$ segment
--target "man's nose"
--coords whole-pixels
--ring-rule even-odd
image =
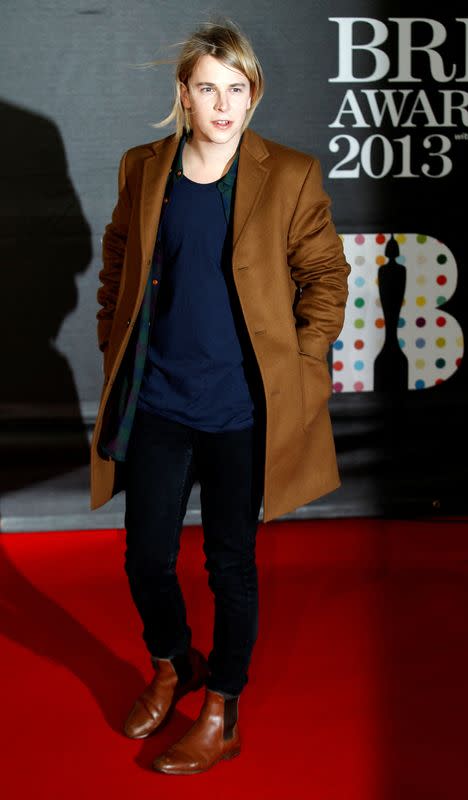
[[[220,110],[223,110],[227,108],[229,104],[228,99],[227,93],[225,92],[218,91],[216,98],[216,100],[215,107]]]

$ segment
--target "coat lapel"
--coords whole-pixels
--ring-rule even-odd
[[[233,256],[234,249],[250,218],[257,204],[270,170],[260,162],[267,158],[269,154],[263,139],[251,129],[247,128],[244,133],[240,149],[237,179],[235,194],[233,228]]]
[[[173,133],[172,135],[151,145],[152,152],[144,162],[143,169],[141,195],[140,228],[140,233],[144,263],[148,262],[152,257],[162,204],[167,180],[172,163],[177,150],[178,140]]]

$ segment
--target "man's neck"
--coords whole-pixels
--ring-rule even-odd
[[[241,134],[225,144],[221,144],[200,140],[192,135],[186,142],[183,151],[183,170],[187,177],[203,182],[205,177],[207,182],[211,180],[215,180],[227,173],[235,156],[241,136]]]
[[[225,143],[218,143],[197,138],[195,133],[191,134],[186,143],[186,151],[189,158],[201,169],[210,169],[215,164],[219,165],[227,163],[236,153],[241,136],[241,134]]]

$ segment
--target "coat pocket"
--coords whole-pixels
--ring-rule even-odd
[[[332,381],[327,360],[306,353],[302,351],[298,351],[300,366],[302,405],[302,415],[303,427],[306,431],[310,426],[323,406],[327,403],[332,393]]]

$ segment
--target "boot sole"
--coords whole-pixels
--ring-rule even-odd
[[[199,774],[207,771],[223,760],[229,760],[234,758],[240,755],[241,751],[240,749],[237,749],[223,755],[207,767],[203,769],[188,771],[166,771],[157,767],[153,765],[153,769],[163,774],[172,775],[188,775]]]

